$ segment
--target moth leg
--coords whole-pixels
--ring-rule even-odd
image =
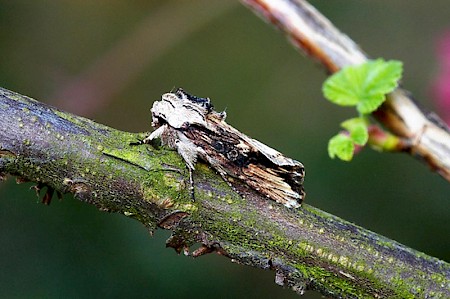
[[[179,138],[175,142],[175,146],[178,152],[184,160],[189,171],[189,175],[190,189],[192,200],[195,201],[194,179],[193,178],[193,170],[195,170],[195,164],[197,160],[198,153],[203,153],[203,150],[194,144],[183,135],[179,134]]]
[[[189,173],[189,177],[190,185],[189,187],[192,201],[195,202],[195,193],[194,186],[193,171],[192,169],[188,167]]]
[[[151,142],[153,139],[160,138],[161,136],[167,128],[167,125],[165,124],[158,128],[154,131],[147,137],[143,140],[140,142],[144,144],[147,143],[147,144]]]

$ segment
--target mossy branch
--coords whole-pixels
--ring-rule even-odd
[[[195,256],[214,251],[239,263],[276,272],[276,283],[287,286],[300,293],[307,289],[317,290],[326,295],[337,298],[431,298],[450,298],[450,265],[305,204],[301,209],[288,209],[263,197],[242,185],[238,187],[243,199],[206,165],[199,164],[195,172],[195,202],[192,202],[186,180],[187,175],[184,163],[175,152],[163,148],[157,149],[148,145],[131,145],[146,135],[122,132],[56,109],[5,89],[0,89],[0,177],[10,174],[60,193],[73,193],[76,198],[96,206],[101,210],[120,213],[138,220],[152,231],[158,227],[174,231],[167,244],[179,251],[187,251],[195,242],[202,245],[191,254]]]

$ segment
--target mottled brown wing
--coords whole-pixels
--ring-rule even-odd
[[[303,188],[304,168],[301,163],[286,157],[275,150],[243,134],[224,122],[220,114],[212,113],[207,116],[207,127],[192,125],[184,130],[183,134],[195,144],[203,149],[206,155],[200,157],[207,162],[215,169],[227,180],[227,176],[239,179],[252,188],[272,199],[289,207],[298,207],[304,198],[305,194]]]

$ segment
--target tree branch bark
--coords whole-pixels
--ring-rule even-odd
[[[87,119],[66,113],[6,89],[0,89],[0,177],[10,174],[62,193],[73,193],[76,198],[96,206],[101,210],[120,213],[138,220],[152,231],[158,227],[174,231],[167,244],[179,251],[187,251],[194,243],[201,243],[200,247],[191,254],[195,256],[214,251],[242,264],[276,271],[276,283],[292,288],[299,294],[310,288],[335,298],[450,298],[450,265],[305,204],[301,209],[289,209],[268,200],[243,185],[238,185],[239,192],[245,195],[244,200],[207,166],[199,163],[195,173],[195,202],[192,202],[186,181],[187,171],[184,163],[176,153],[165,148],[157,149],[147,145],[129,145],[141,139],[146,135],[123,132],[98,124]]]
[[[265,20],[280,29],[296,47],[303,50],[308,54],[323,64],[330,73],[336,72],[346,65],[361,64],[370,58],[347,36],[339,31],[332,23],[305,0],[240,0],[246,5]],[[388,96],[387,100],[373,115],[381,124],[390,130],[392,134],[404,139],[409,146],[403,150],[422,161],[427,163],[429,167],[450,182],[450,132],[448,127],[433,113],[424,112],[415,102],[409,92],[399,87]]]

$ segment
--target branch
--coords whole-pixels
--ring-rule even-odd
[[[268,22],[280,29],[296,47],[301,49],[323,64],[330,73],[335,72],[348,65],[360,64],[368,60],[368,56],[347,36],[342,33],[326,18],[305,0],[242,0],[242,2]],[[405,139],[405,143],[409,145],[404,150],[425,163],[448,181],[450,181],[450,132],[448,128],[435,114],[422,111],[416,104],[408,91],[400,88],[388,95],[387,101],[373,114],[375,118],[395,135]]]
[[[157,149],[147,145],[130,145],[146,135],[122,132],[93,122],[87,119],[66,113],[5,89],[0,89],[0,176],[11,174],[37,183],[39,188],[47,185],[46,201],[50,201],[52,190],[62,193],[73,193],[76,198],[96,206],[103,211],[117,212],[136,219],[153,231],[158,227],[174,231],[167,244],[179,251],[187,252],[194,243],[200,243],[201,247],[190,254],[195,256],[214,251],[242,264],[276,271],[276,283],[292,288],[299,294],[310,288],[335,298],[398,298],[419,297],[450,298],[450,265],[307,205],[295,210],[269,201],[243,185],[238,185],[239,192],[245,195],[245,200],[205,165],[200,163],[195,172],[196,201],[192,202],[185,180],[187,175],[184,163],[176,153],[163,148]]]

